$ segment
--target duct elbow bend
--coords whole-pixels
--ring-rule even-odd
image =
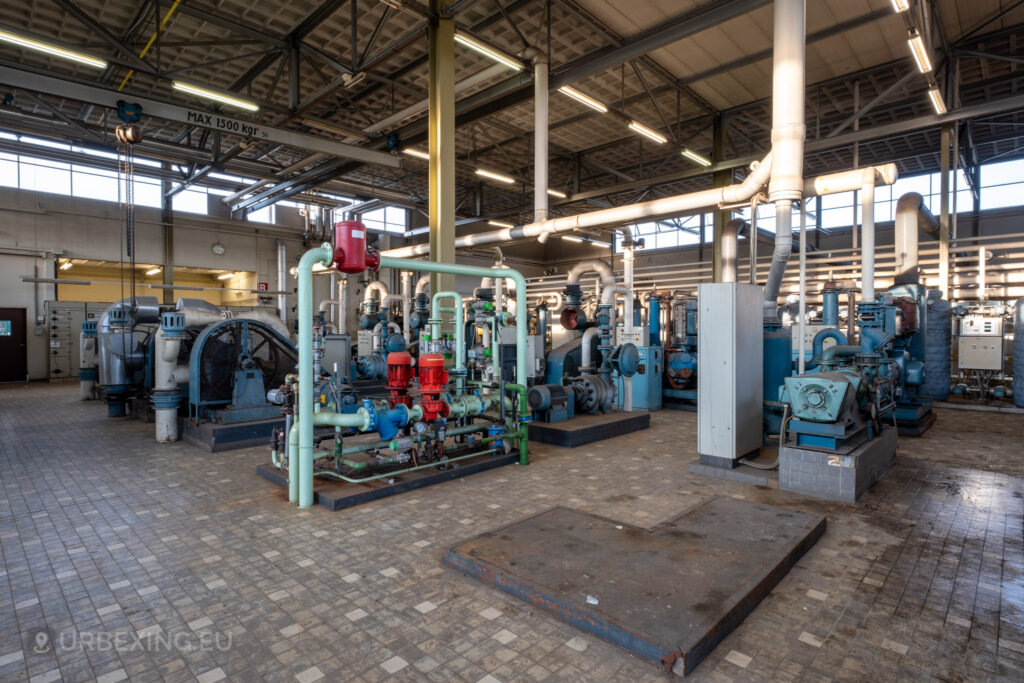
[[[592,271],[598,273],[603,288],[615,285],[615,277],[610,265],[602,260],[592,259],[577,263],[569,272],[567,278],[567,285],[578,284],[580,278],[584,273]]]
[[[430,275],[422,275],[417,281],[414,290],[414,295],[424,294],[430,286]]]
[[[631,292],[629,286],[617,284],[613,284],[602,289],[601,300],[601,304],[614,305],[616,295],[621,294],[628,297],[631,297]]]
[[[388,287],[382,281],[373,281],[368,284],[364,294],[363,302],[366,302],[372,300],[374,292],[377,292],[382,303],[389,293]]]

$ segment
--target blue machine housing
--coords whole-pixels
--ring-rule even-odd
[[[293,371],[297,358],[297,351],[290,341],[271,327],[257,321],[242,319],[228,319],[207,327],[196,337],[190,352],[189,417],[196,422],[207,421],[226,424],[280,417],[280,408],[267,402],[267,390],[283,384],[285,375]]]
[[[552,349],[547,355],[545,373],[545,384],[560,384],[564,377],[574,377],[579,375],[582,362],[582,336],[567,342]],[[599,346],[599,341],[598,337],[592,337],[591,358],[595,364],[600,365],[603,359]]]

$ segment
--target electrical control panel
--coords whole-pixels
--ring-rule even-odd
[[[823,329],[835,329],[823,324],[806,324],[804,329],[805,349],[805,353],[810,354],[815,336]],[[791,328],[794,357],[799,353],[799,325],[794,323]],[[833,338],[828,338],[823,341],[823,349],[827,349],[837,343]]]
[[[961,336],[981,336],[1002,337],[1003,333],[1003,319],[1000,317],[991,317],[980,315],[968,315],[962,319],[960,332]]]
[[[982,370],[993,370],[998,371],[1003,369],[1002,336],[982,335],[973,335],[969,336],[961,335],[959,339],[958,354],[959,369]]]
[[[367,356],[371,354],[373,350],[373,334],[371,330],[359,330],[357,338],[357,356]]]

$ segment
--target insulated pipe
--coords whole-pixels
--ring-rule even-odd
[[[541,222],[547,219],[548,211],[548,139],[549,135],[548,110],[549,89],[548,82],[549,65],[545,53],[539,52],[534,58],[534,172],[534,222]],[[546,240],[540,239],[542,243]]]
[[[348,309],[347,300],[347,287],[348,275],[343,275],[338,284],[338,291],[337,295],[338,307],[338,313],[337,330],[338,334],[347,334]]]
[[[981,302],[987,300],[986,264],[987,248],[983,245],[979,247],[978,258],[978,262],[979,266],[977,283],[978,287],[978,298]]]
[[[333,247],[327,242],[319,247],[309,250],[301,257],[296,274],[298,282],[298,311],[299,333],[297,343],[299,391],[295,421],[292,428],[297,434],[297,449],[289,449],[289,500],[304,508],[312,507],[313,501],[312,478],[314,410],[313,391],[312,289],[312,267],[317,263],[328,268],[334,259]]]
[[[792,202],[788,200],[781,200],[776,203],[776,230],[775,245],[769,272],[764,291],[764,318],[771,320],[777,319],[778,297],[785,270],[792,248]]]
[[[600,334],[599,327],[590,327],[584,332],[582,340],[581,359],[581,368],[589,372],[593,371],[591,353],[592,339]]]
[[[285,324],[275,315],[266,310],[256,309],[240,312],[225,311],[217,319],[251,320],[263,323],[272,328],[286,338],[290,338],[290,334]],[[189,326],[197,326],[210,323],[189,323]],[[186,311],[186,320],[190,320],[191,311]]]
[[[863,301],[871,302],[875,300],[875,234],[874,205],[875,183],[871,181],[864,184],[861,191],[862,195],[862,281],[861,288]]]
[[[393,323],[398,332],[402,335],[408,347],[411,338],[408,332],[408,315],[411,304],[407,296],[403,294],[388,294],[381,299],[381,308],[387,309],[390,304],[395,301],[400,302],[403,313],[403,325],[399,326],[395,323]]]
[[[432,339],[440,339],[440,311],[439,300],[446,298],[451,298],[455,300],[454,313],[454,319],[456,351],[456,364],[455,371],[465,372],[465,358],[466,352],[464,335],[465,331],[465,310],[462,297],[459,293],[452,291],[443,291],[434,294],[432,298],[431,315],[431,329]]]
[[[721,281],[725,283],[733,283],[737,281],[738,234],[740,230],[747,223],[742,219],[733,219],[724,226],[721,238]]]
[[[897,202],[894,226],[895,260],[895,282],[919,282],[918,254],[919,250],[919,228],[923,228],[930,237],[937,238],[939,231],[939,223],[927,207],[921,194],[912,192],[901,196]]]
[[[384,298],[390,294],[387,285],[381,281],[373,281],[368,284],[364,293],[363,301],[364,303],[370,301],[373,297],[373,293],[376,291],[383,307]]]
[[[527,311],[527,289],[525,278],[517,271],[509,268],[491,269],[464,265],[411,260],[381,255],[379,267],[384,268],[415,270],[466,276],[475,278],[490,277],[510,279],[516,284],[516,304],[518,310]],[[516,356],[517,378],[523,384],[528,376],[526,353],[528,332],[526,314],[515,317],[516,335]],[[523,415],[529,415],[529,407],[524,405],[521,409]]]
[[[592,259],[576,263],[568,272],[566,284],[569,285],[578,284],[581,276],[585,273],[590,272],[596,272],[599,276],[602,287],[607,287],[616,284],[615,276],[610,265],[604,261],[596,259]]]
[[[401,274],[402,304],[402,318],[403,336],[407,347],[411,345],[411,326],[410,322],[411,314],[413,291],[412,293],[412,272],[404,270]]]
[[[799,281],[798,285],[799,305],[798,338],[798,375],[805,375],[806,363],[805,355],[806,339],[806,258],[807,241],[806,228],[806,202],[801,200],[800,213],[800,241],[799,264]]]
[[[287,285],[287,249],[284,241],[279,239],[276,243],[277,251],[277,267],[278,271],[277,284],[277,288],[279,292],[285,292]],[[278,316],[283,323],[287,326],[287,295],[282,293],[278,295]]]
[[[430,275],[423,275],[416,281],[415,287],[414,294],[417,295],[424,293],[429,289],[430,285]]]

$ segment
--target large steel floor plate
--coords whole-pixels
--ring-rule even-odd
[[[561,619],[678,674],[688,674],[745,618],[824,532],[827,520],[821,516],[718,496],[653,529],[639,528],[575,510],[556,508],[458,544],[445,552],[444,563],[479,579]]]

